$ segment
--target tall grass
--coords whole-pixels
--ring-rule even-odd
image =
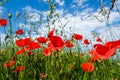
[[[26,53],[19,55],[15,53],[22,48],[16,46],[13,35],[11,19],[10,15],[8,16],[9,20],[9,23],[10,31],[8,35],[8,42],[6,39],[4,42],[0,42],[0,80],[117,80],[115,79],[119,80],[120,78],[120,71],[119,69],[120,67],[119,50],[117,50],[115,55],[110,57],[110,58],[101,60],[97,60],[94,62],[93,62],[95,70],[91,72],[87,72],[82,69],[81,64],[85,62],[88,62],[92,55],[89,54],[89,48],[86,44],[82,44],[81,41],[78,41],[74,39],[73,38],[74,32],[70,40],[75,44],[75,48],[69,48],[65,47],[65,48],[59,51],[60,50],[53,51],[51,55],[49,56],[47,56],[43,55],[42,48],[31,50],[32,54],[33,55],[28,55],[28,52],[24,52]],[[48,3],[50,7],[50,12],[48,16],[47,17],[47,21],[48,25],[46,27],[50,32],[51,30],[50,26],[51,20],[54,26],[54,22],[56,19],[53,17],[57,17],[57,19],[60,22],[62,31],[61,36],[66,36],[67,36],[64,29],[65,25],[64,27],[61,22],[58,14],[54,14],[54,10],[55,4],[51,4],[53,3],[49,0]],[[10,62],[11,60],[15,61],[15,63],[13,66],[5,68],[5,63]],[[23,71],[17,72],[15,70],[17,66],[25,66],[25,68]],[[82,52],[81,48],[84,48],[84,55]],[[44,47],[46,47],[46,45],[42,44],[40,44]],[[29,34],[30,36],[28,37],[32,38],[31,34]],[[30,32],[33,30],[29,31]],[[90,44],[93,45],[95,44]],[[63,37],[65,38],[67,37]],[[18,37],[19,39],[19,36]],[[82,46],[84,47],[81,47]]]

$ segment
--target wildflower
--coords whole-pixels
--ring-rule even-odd
[[[20,35],[24,33],[25,32],[21,29],[20,29],[16,31],[16,34]]]
[[[82,69],[86,72],[92,72],[94,70],[94,66],[93,63],[86,62],[86,63],[81,64]]]
[[[5,19],[0,19],[0,26],[6,26],[7,24],[7,20]]]
[[[24,41],[26,45],[29,45],[30,41],[31,42],[30,38],[25,38]]]
[[[31,41],[31,43],[30,41],[26,47],[27,48],[31,50],[36,49],[41,47],[41,45],[37,42]]]
[[[50,36],[50,41],[55,48],[59,50],[61,50],[64,46],[64,42],[61,37],[57,36],[52,36],[51,38]]]
[[[46,56],[50,56],[51,54],[52,53],[50,48],[45,48],[42,52],[42,54]]]
[[[23,39],[18,39],[20,40],[16,40],[16,45],[20,47],[26,46],[25,45],[25,40]]]
[[[95,60],[96,58],[97,60],[100,59],[106,59],[114,55],[116,50],[116,48],[112,48],[112,49],[104,45],[100,44],[95,44],[94,47],[94,49],[90,50],[90,55],[91,53]]]
[[[120,38],[119,40],[106,42],[105,45],[106,46],[110,48],[120,48]]]
[[[117,48],[119,48],[120,50],[120,39],[115,42],[117,44],[116,47]]]
[[[109,41],[105,43],[105,47],[106,46],[110,48],[114,48],[118,45],[114,42],[116,41]]]
[[[17,56],[18,55],[25,53],[25,48],[22,49],[16,52]]]
[[[41,43],[46,43],[46,39],[44,37],[40,37],[36,39],[38,40],[37,41]]]
[[[15,72],[19,73],[24,70],[25,70],[25,66],[17,66],[15,70]]]
[[[55,29],[51,30],[48,34],[49,39],[50,37],[54,36],[54,32],[55,30],[53,30]]]
[[[9,67],[9,63],[4,63],[4,68],[8,68]]]
[[[82,40],[83,36],[79,34],[74,34],[73,37],[75,40]]]
[[[4,68],[8,68],[13,66],[15,63],[15,61],[11,60],[10,62],[4,63]]]
[[[90,44],[90,43],[87,38],[86,40],[85,38],[84,43],[85,44]]]
[[[67,48],[71,48],[75,46],[74,45],[73,42],[72,44],[70,40],[66,40],[65,44]]]
[[[15,61],[11,60],[9,63],[9,65],[10,67],[14,65],[15,63]]]
[[[51,51],[55,51],[56,49],[51,42],[49,44],[48,42],[48,46],[47,44],[48,48],[50,48]]]
[[[96,40],[98,42],[102,42],[102,39],[98,37]]]

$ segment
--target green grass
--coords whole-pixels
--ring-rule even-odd
[[[7,30],[9,32],[4,44],[1,42],[1,38],[0,41],[0,80],[111,80],[120,79],[120,62],[119,51],[116,52],[117,54],[108,59],[94,62],[94,68],[95,68],[93,72],[86,72],[81,68],[81,64],[87,62],[89,62],[89,58],[92,56],[87,52],[89,51],[89,47],[87,46],[83,46],[85,52],[83,57],[80,54],[81,50],[81,46],[79,45],[85,45],[80,42],[82,41],[76,41],[72,39],[74,32],[74,26],[70,32],[71,33],[70,40],[75,44],[75,48],[67,49],[65,48],[61,51],[56,51],[51,54],[53,55],[48,56],[44,56],[42,53],[41,49],[32,50],[33,54],[34,55],[30,56],[27,53],[27,52],[21,55],[17,55],[16,53],[20,48],[16,46],[13,40],[13,38],[16,38],[25,37],[26,32],[24,34],[20,36],[18,35],[13,37],[14,33],[13,31],[12,20],[12,13],[11,15],[9,11],[8,13],[9,13],[7,17],[8,17],[8,27],[10,27],[10,30],[5,29],[5,26],[4,29],[6,34]],[[55,6],[56,5],[52,3],[51,0],[48,0],[48,4],[50,8],[50,12],[47,16],[47,22],[46,28],[49,32],[51,30],[50,25],[51,22],[53,26],[54,24],[54,23],[58,21],[61,26],[59,26],[62,31],[60,35],[59,33],[58,35],[65,36],[63,37],[68,38],[65,32],[64,27],[67,25],[63,25],[60,19],[59,15],[54,13]],[[28,34],[31,39],[31,32],[36,32],[37,36],[38,35],[37,31],[39,26],[35,27],[34,23],[30,23],[31,29],[32,30],[28,30]],[[15,65],[11,66],[13,67],[5,68],[4,65],[5,63],[10,61],[14,59],[15,61]],[[15,72],[15,68],[18,66],[25,66],[25,70],[24,70],[19,73]],[[16,20],[20,16],[25,16],[20,14],[19,14],[19,16],[16,16]],[[111,36],[110,34],[110,36],[114,38],[113,32],[112,34],[110,29]],[[92,47],[93,44],[91,42],[90,46]],[[55,31],[56,29],[56,25],[55,27],[54,25]],[[54,32],[57,34],[57,32],[57,31]],[[40,25],[43,23],[40,21],[41,22]],[[7,40],[8,38],[8,42]]]
[[[74,51],[71,48],[71,51],[68,51],[64,49],[63,51],[52,53],[52,55],[47,57],[42,54],[40,50],[36,50],[32,52],[35,53],[31,56],[28,56],[27,53],[25,53],[21,55],[17,55],[14,53],[12,53],[12,51],[10,47],[6,47],[5,50],[6,51],[1,51],[0,56],[0,80],[114,80],[114,78],[116,78],[120,79],[120,69],[119,71],[120,66],[120,64],[119,66],[120,61],[118,58],[114,59],[112,58],[102,61],[98,61],[94,63],[95,67],[95,70],[92,72],[86,72],[81,68],[81,64],[85,62],[88,62],[89,57],[90,57],[88,53],[85,53],[84,57],[79,55],[81,54]],[[12,58],[14,55],[15,57],[15,61],[16,61],[15,65],[9,68],[4,68],[4,64],[6,61],[8,62],[13,59]],[[25,66],[25,70],[20,72],[21,73],[17,73],[14,71],[16,66],[18,66],[19,65],[23,65]],[[43,73],[47,76],[43,77],[40,77],[40,74],[44,74]],[[75,67],[74,69],[70,68],[73,64]],[[15,50],[16,51],[17,47]]]

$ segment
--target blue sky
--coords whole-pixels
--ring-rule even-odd
[[[102,16],[104,15],[98,13],[99,11],[100,4],[100,0],[68,0],[51,0],[57,4],[55,9],[55,13],[58,13],[60,16],[61,21],[63,25],[67,23],[68,22],[65,29],[68,34],[72,34],[71,33],[69,29],[70,27],[74,28],[74,32],[82,34],[86,36],[90,34],[94,31],[98,31],[99,33],[103,33],[105,29],[106,25],[107,26],[105,22],[106,22],[105,16]],[[17,27],[25,26],[24,29],[25,30],[26,30],[31,27],[30,26],[29,24],[24,24],[23,17],[20,17],[18,21],[14,22],[16,11],[22,12],[26,12],[28,16],[35,16],[32,18],[28,18],[27,23],[28,21],[28,23],[32,21],[34,23],[39,22],[41,15],[43,20],[47,19],[46,18],[46,16],[49,12],[49,7],[47,2],[45,1],[47,0],[8,0],[8,3],[4,3],[6,7],[0,7],[0,11],[4,11],[3,17],[5,17],[5,19],[8,12],[7,10],[9,10],[9,11],[13,16],[13,22],[12,22],[14,27],[13,31],[17,30],[19,28]],[[118,13],[116,8],[114,8],[111,12],[109,22],[110,26],[120,26],[120,14]],[[104,5],[105,5],[105,9],[108,10],[110,5],[110,1],[112,0],[101,0],[101,1],[105,2]],[[42,30],[41,29],[38,29],[40,33],[41,31],[44,36],[45,33],[46,35],[46,31],[45,27],[46,23],[45,23],[43,24],[42,25]],[[56,28],[60,30],[58,26],[60,26],[60,22],[59,24],[56,20],[55,26],[56,24]],[[4,34],[3,27],[0,31],[0,33],[3,37]],[[120,2],[119,0],[115,3],[119,6],[117,7],[120,8]],[[99,22],[95,17],[96,17],[103,22]],[[91,14],[93,15],[86,19],[87,16],[91,15]],[[38,25],[35,27],[39,27]],[[53,27],[51,24],[51,28]],[[34,36],[35,36],[34,32],[33,35]],[[7,9],[6,8],[7,6]],[[43,33],[42,31],[43,30]]]
[[[77,6],[79,11],[85,10],[87,8],[91,8],[95,11],[99,8],[100,2],[99,4],[100,0],[94,0],[96,1],[88,0],[53,0],[53,2],[57,3],[56,9],[64,9],[68,10],[68,12],[72,13],[72,12],[77,10],[77,8],[76,10]],[[34,9],[36,9],[40,11],[44,11],[49,10],[48,3],[47,5],[46,0],[8,0],[8,1],[7,5],[5,2],[5,6],[7,6],[7,7],[12,14],[14,15],[16,11],[22,11],[22,8],[26,8],[24,7],[29,6],[33,8]],[[106,6],[110,6],[110,1],[112,0],[103,0],[103,3],[104,1]],[[79,5],[80,3],[80,7]],[[73,6],[75,7],[72,7]]]

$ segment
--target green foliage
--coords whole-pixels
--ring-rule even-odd
[[[96,66],[94,71],[90,73],[88,72],[84,72],[82,68],[81,69],[81,64],[84,62],[88,61],[88,57],[90,56],[86,52],[84,56],[80,56],[80,54],[76,52],[73,51],[71,52],[65,50],[61,52],[52,53],[52,55],[47,57],[43,55],[42,54],[40,50],[37,50],[32,53],[35,53],[31,56],[28,56],[27,53],[25,53],[21,55],[17,55],[13,53],[12,52],[10,45],[9,48],[7,46],[5,49],[0,52],[0,73],[1,71],[0,77],[1,75],[0,80],[4,80],[8,79],[15,80],[39,80],[43,79],[48,80],[89,80],[87,79],[92,80],[114,80],[114,78],[120,78],[120,71],[119,69],[120,65],[118,65],[119,59],[113,59],[113,58],[106,60],[94,63],[95,65]],[[15,61],[16,61],[15,65],[9,68],[4,68],[4,63],[8,61],[12,60],[13,56],[15,56]],[[25,65],[25,70],[20,72],[19,74],[18,74],[14,72],[15,68],[18,65]],[[45,77],[41,77],[40,74],[43,74],[44,72]],[[76,68],[71,68],[72,65],[76,66],[74,67]],[[14,49],[17,50],[17,48]]]

